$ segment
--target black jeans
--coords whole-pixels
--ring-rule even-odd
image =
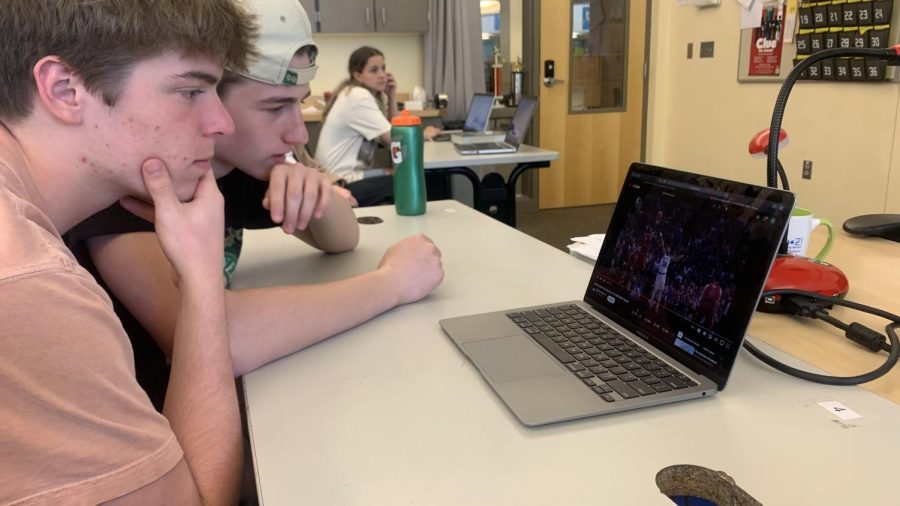
[[[383,175],[363,179],[347,184],[347,189],[350,190],[360,207],[364,207],[391,204],[394,204],[393,193],[393,175]]]

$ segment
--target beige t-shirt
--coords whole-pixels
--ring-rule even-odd
[[[182,458],[182,451],[166,419],[156,411],[136,381],[132,351],[127,336],[114,313],[109,297],[66,249],[57,230],[39,206],[41,199],[21,158],[0,131],[0,411],[0,504],[92,504],[116,498],[150,483],[169,472]]]

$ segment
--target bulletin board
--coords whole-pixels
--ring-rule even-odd
[[[900,42],[900,0],[799,0],[792,36],[785,37],[785,26],[788,22],[785,3],[777,0],[754,0],[764,2],[761,27],[741,30],[738,75],[738,82],[782,82],[796,63],[809,55],[822,50],[838,47],[872,48],[887,47]],[[900,73],[896,67],[888,67],[877,59],[854,58],[839,58],[820,62],[809,67],[801,76],[802,80],[864,82],[900,81]]]

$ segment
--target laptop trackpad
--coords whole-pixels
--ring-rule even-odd
[[[495,382],[501,383],[543,376],[554,375],[565,373],[554,360],[544,353],[542,349],[528,337],[522,334],[471,342],[462,345],[473,361]]]

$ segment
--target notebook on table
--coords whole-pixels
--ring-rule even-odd
[[[787,224],[794,202],[793,193],[637,163],[629,170],[583,299],[441,320],[439,324],[523,425],[532,426],[710,396],[723,389],[728,379]]]
[[[537,97],[522,97],[503,142],[479,142],[453,143],[458,153],[466,155],[513,153],[517,151],[524,138],[537,104]]]
[[[468,109],[466,118],[462,130],[445,130],[441,133],[433,137],[431,141],[449,141],[453,133],[483,133],[486,129],[492,110],[494,99],[494,95],[490,94],[483,94],[476,93],[473,96]]]

